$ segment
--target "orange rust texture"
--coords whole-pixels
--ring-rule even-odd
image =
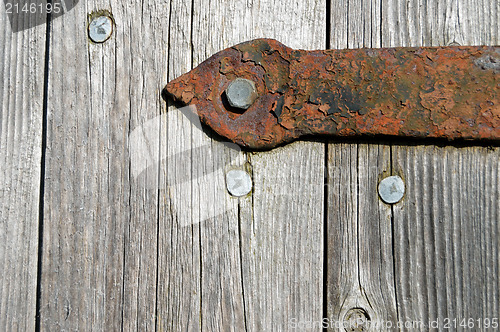
[[[258,149],[268,149],[306,135],[365,136],[393,136],[500,141],[500,104],[499,97],[500,47],[441,47],[311,51],[293,50],[274,40],[259,39],[237,45],[215,54],[190,72],[169,83],[165,91],[183,104],[195,104],[200,119],[219,134],[240,145]],[[246,78],[255,82],[259,96],[255,103],[246,111],[232,109],[225,100],[224,91],[230,82],[237,77]]]

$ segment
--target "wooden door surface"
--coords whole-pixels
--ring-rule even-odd
[[[78,2],[75,7],[46,23],[14,33],[6,8],[0,9],[0,257],[0,330],[5,331],[290,331],[345,330],[338,323],[358,323],[352,330],[422,330],[464,330],[463,321],[470,330],[493,330],[500,313],[500,147],[492,146],[418,144],[402,140],[303,140],[265,152],[245,152],[221,140],[160,95],[165,84],[222,49],[257,37],[274,38],[291,47],[305,49],[500,44],[500,2],[489,0],[336,0],[138,1],[94,0]],[[387,206],[376,193],[379,181],[390,174],[402,177],[407,191],[401,202]],[[225,173],[236,168],[250,173],[254,185],[251,194],[238,198],[226,192]],[[88,23],[98,15],[110,15],[115,29],[107,42],[96,44],[88,38]]]

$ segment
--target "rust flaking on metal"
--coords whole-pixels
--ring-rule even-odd
[[[257,149],[268,149],[291,141],[305,135],[370,136],[384,135],[410,137],[500,141],[500,103],[499,99],[500,47],[440,47],[326,50],[311,51],[291,49],[275,40],[257,39],[224,50],[214,55],[189,72],[168,83],[165,88],[167,93],[180,103],[196,105],[196,111],[202,122],[224,137],[242,146]],[[246,111],[233,109],[227,102],[224,92],[229,83],[238,77],[254,81],[258,95],[257,99]]]

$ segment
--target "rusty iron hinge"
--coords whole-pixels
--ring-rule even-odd
[[[168,83],[164,92],[183,104],[192,104],[202,122],[221,135],[242,146],[255,149],[269,149],[307,135],[362,136],[393,136],[491,141],[500,142],[500,102],[499,97],[500,47],[463,47],[459,46],[439,47],[327,50],[308,51],[292,49],[275,40],[257,39],[224,50],[214,55],[189,72]]]

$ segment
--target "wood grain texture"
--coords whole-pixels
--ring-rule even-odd
[[[193,143],[192,132],[196,127],[180,112],[175,111],[173,107],[169,107],[167,114],[161,120],[162,134],[167,138],[160,141],[160,181],[158,259],[157,306],[157,331],[200,331],[201,318],[200,314],[201,306],[201,282],[200,261],[201,257],[199,219],[194,220],[197,211],[196,204],[200,197],[194,197],[192,188],[193,170],[199,163],[191,158],[191,150],[204,144]],[[176,14],[170,17],[166,28],[169,32],[168,42],[165,46],[168,56],[168,65],[164,84],[192,67],[192,56],[191,31],[192,1],[171,1],[169,4],[171,12]],[[205,146],[204,151],[211,151]]]
[[[381,0],[374,0],[370,1],[356,0],[343,1],[337,0],[330,0],[330,20],[331,24],[330,28],[330,47],[333,49],[358,48],[366,47],[371,48],[381,47],[381,40],[382,18],[381,14],[382,8]]]
[[[383,9],[382,16],[382,47],[415,46],[435,46],[458,45],[470,46],[477,45],[498,45],[500,41],[500,22],[499,18],[500,6],[499,1],[483,0],[442,0],[438,1],[416,0],[411,0],[403,2],[396,0],[381,0]]]
[[[0,83],[0,262],[0,330],[35,330],[37,255],[41,249],[39,313],[40,330],[278,331],[293,330],[319,330],[323,313],[331,322],[342,321],[351,308],[364,308],[371,321],[427,323],[438,318],[496,318],[500,309],[500,186],[500,148],[379,144],[352,144],[300,141],[268,152],[246,153],[201,127],[194,113],[166,103],[159,97],[163,85],[224,48],[257,37],[275,38],[293,48],[322,49],[326,47],[327,14],[331,20],[329,45],[334,48],[397,46],[499,44],[499,3],[487,0],[416,0],[330,1],[328,9],[324,1],[182,1],[126,3],[96,0],[82,3],[50,24],[48,80],[44,88],[45,25],[12,35],[5,14],[0,14]],[[117,23],[112,38],[103,44],[92,44],[87,38],[88,15],[99,10],[109,10]],[[402,201],[391,208],[377,198],[377,184],[385,175],[398,174],[405,180],[407,192]],[[226,191],[224,175],[230,169],[244,169],[253,176],[253,193],[241,198],[231,197]],[[47,141],[45,165],[41,152],[44,94],[47,90]],[[42,248],[38,248],[40,189],[44,196]]]
[[[153,141],[156,147],[152,164],[143,164],[131,155],[135,142],[129,141],[129,134],[147,121],[159,115],[164,104],[159,97],[164,79],[166,56],[164,46],[167,42],[168,30],[165,21],[170,7],[151,3],[130,4],[97,1],[79,3],[73,10],[54,21],[51,29],[47,143],[41,293],[41,330],[154,330],[156,325],[157,242],[158,224],[157,193],[159,138],[158,132]],[[87,37],[88,14],[104,9],[112,12],[116,25],[112,38],[103,44],[92,44]],[[132,162],[139,162],[139,174],[132,174]],[[144,148],[155,148],[145,144]]]
[[[424,147],[406,146],[390,147],[392,159],[383,154],[365,156],[374,168],[364,180],[368,181],[364,187],[356,175],[364,172],[363,164],[354,165],[355,157],[363,147],[362,143],[357,148],[353,145],[329,145],[329,183],[341,183],[344,191],[328,192],[328,298],[327,313],[333,320],[342,319],[345,312],[341,308],[358,306],[366,309],[371,318],[419,324],[430,319],[463,316],[469,318],[494,317],[493,312],[498,312],[498,227],[498,204],[496,180],[489,184],[471,183],[467,178],[499,179],[490,164],[499,165],[498,155],[483,157],[485,149],[477,148],[447,154],[445,159],[440,147],[428,152]],[[407,1],[384,0],[366,2],[351,1],[347,2],[331,1],[331,46],[337,48],[447,45],[456,44],[467,45],[498,44],[499,23],[498,19],[499,5],[489,1]],[[429,185],[422,182],[422,178],[438,166],[428,163],[420,164],[424,158],[430,158],[437,163],[455,164],[463,173],[472,172],[463,180],[485,192],[494,192],[491,202],[468,201],[449,184],[460,180],[448,178],[435,185],[431,195],[437,191],[446,197],[465,202],[461,206],[468,213],[461,213],[454,223],[451,213],[437,220],[423,210],[439,211],[439,216],[449,209],[446,199],[427,200],[419,208],[407,197],[399,204],[395,205],[395,213],[375,213],[380,203],[377,199],[360,202],[361,197],[375,197],[376,185],[382,175],[411,173],[413,190],[419,191],[411,198],[418,200],[429,190]],[[443,220],[452,223],[459,232],[471,232],[477,228],[493,229],[492,238],[477,235],[461,242],[464,248],[455,243],[454,235],[435,229],[443,229]],[[367,302],[366,283],[383,286],[378,294],[382,307]],[[477,273],[468,274],[462,269],[474,266],[474,259],[481,259]],[[478,286],[480,279],[485,283],[477,295],[471,296],[473,285]],[[380,219],[379,234],[366,232],[377,228],[370,225]],[[356,223],[356,214],[368,216],[368,222]],[[369,314],[373,306],[388,316]],[[363,291],[349,297],[349,290],[359,288]],[[356,273],[356,267],[367,276],[363,281]],[[414,239],[417,228],[426,239]],[[404,225],[404,221],[409,222],[410,217],[420,225]],[[337,174],[330,169],[333,165],[341,165]],[[372,260],[367,258],[380,250],[380,255]],[[348,221],[339,227],[337,220],[342,218]],[[468,166],[461,164],[464,157],[470,159]],[[363,251],[364,243],[370,243],[369,250]],[[347,203],[343,207],[339,202],[339,196]],[[379,266],[379,274],[371,269],[375,266]],[[406,155],[410,161],[400,162]],[[458,252],[466,252],[458,260]],[[414,329],[427,330],[422,325]],[[365,233],[358,225],[365,225]],[[357,200],[359,207],[352,208]],[[443,167],[439,172],[447,172]],[[349,265],[347,259],[355,263]],[[477,221],[484,215],[483,221]],[[417,168],[410,164],[417,163]],[[335,243],[342,243],[338,248]]]
[[[394,284],[392,249],[391,207],[380,202],[377,192],[378,181],[385,175],[390,173],[390,145],[344,144],[329,144],[327,166],[328,177],[327,196],[327,277],[326,292],[327,296],[326,315],[330,324],[328,330],[345,331],[339,324],[357,331],[355,319],[368,320],[376,330],[384,330],[375,324],[385,322],[396,324],[397,320],[396,294]],[[383,7],[381,1],[353,1],[331,1],[331,48],[340,48],[381,47],[382,39],[382,28],[381,24]],[[357,311],[361,316],[356,316]]]
[[[322,216],[323,202],[317,197],[322,197],[324,144],[300,142],[285,148],[279,148],[268,154],[248,155],[254,181],[253,195],[240,200],[239,214],[241,266],[244,307],[245,329],[249,331],[278,330],[288,330],[290,319],[313,321],[321,320],[323,234],[322,229]],[[195,64],[222,49],[238,43],[260,37],[276,38],[290,47],[312,49],[325,47],[325,7],[322,1],[310,0],[306,1],[283,1],[279,2],[257,1],[249,4],[241,0],[230,4],[224,1],[211,2],[210,11],[197,9],[207,8],[203,2],[195,2],[194,27],[195,51]],[[210,302],[205,302],[204,314],[210,316],[213,312]],[[208,50],[206,40],[211,40],[211,36],[218,36]],[[244,26],[239,18],[246,18]],[[224,278],[222,274],[216,278]],[[210,330],[210,325],[204,325]]]
[[[500,160],[497,147],[491,151],[485,148],[464,148],[398,145],[392,148],[392,158],[393,172],[402,176],[406,182],[407,194],[401,203],[394,206],[393,223],[395,274],[399,322],[404,323],[426,324],[439,319],[443,325],[444,319],[477,319],[498,317],[499,298],[498,261],[499,244],[498,223],[500,219],[498,212],[498,167]],[[490,1],[442,1],[430,3],[426,1],[408,1],[404,7],[397,1],[384,0],[383,23],[383,46],[420,46],[457,44],[464,45],[497,45],[500,29],[498,18],[500,10],[498,3]],[[428,329],[420,325],[419,330]],[[476,324],[474,329],[481,330]]]
[[[302,143],[298,142],[270,152],[250,155],[250,162],[253,168],[254,190],[253,196],[241,201],[241,233],[243,268],[243,280],[245,296],[247,331],[270,331],[303,330],[300,326],[321,322],[322,316],[323,290],[323,204],[322,199],[324,192],[324,145],[315,143],[305,147]],[[313,330],[319,330],[317,324]]]
[[[499,286],[500,212],[500,148],[469,147],[465,148],[427,146],[411,147],[398,145],[393,147],[393,167],[405,180],[406,192],[403,202],[394,206],[394,253],[400,321],[425,322],[440,320],[442,329],[445,318],[461,320],[472,318],[478,324],[477,319],[498,318],[500,298]],[[473,330],[484,330],[475,325]]]
[[[161,331],[241,330],[244,326],[238,236],[237,199],[232,199],[226,192],[224,174],[229,168],[243,165],[244,157],[239,148],[229,147],[213,139],[204,132],[196,115],[192,117],[172,106],[162,121],[167,139],[161,143],[161,167],[160,216],[158,302],[158,317],[157,328]],[[193,47],[192,15],[193,9],[190,2],[173,1],[171,10],[177,14],[172,16],[169,28],[171,35],[169,43],[168,81],[191,69],[193,65],[193,55],[196,51]]]
[[[123,330],[156,331],[158,264],[159,190],[160,142],[166,137],[161,129],[161,113],[166,111],[166,106],[160,95],[166,75],[167,54],[165,49],[170,33],[167,20],[170,15],[170,8],[167,4],[156,1],[149,1],[125,3],[117,1],[109,4],[117,24],[115,39],[117,44],[110,43],[109,47],[116,47],[116,58],[111,65],[114,72],[116,85],[109,89],[114,105],[104,110],[117,118],[117,125],[113,127],[112,136],[120,137],[113,152],[124,159],[122,167],[125,176],[122,183],[116,183],[129,192],[129,202],[125,201],[123,224],[124,222],[123,301],[121,324]],[[134,132],[141,132],[145,140],[138,144]],[[105,4],[96,4],[94,8],[106,8]],[[147,150],[146,156],[142,155]]]
[[[164,122],[168,139],[161,149],[166,165],[161,167],[161,184],[166,188],[160,207],[160,255],[158,297],[158,326],[160,330],[238,331],[243,330],[258,331],[275,327],[279,330],[287,330],[288,319],[294,316],[321,319],[322,248],[322,200],[311,194],[322,188],[323,144],[301,142],[268,156],[263,154],[257,165],[237,147],[221,143],[213,134],[200,131],[195,119],[187,117],[171,106]],[[171,37],[169,44],[169,79],[175,78],[223,48],[257,37],[274,37],[294,47],[311,48],[323,48],[325,32],[325,5],[318,1],[272,3],[264,1],[253,2],[195,1],[192,8],[185,2],[172,2]],[[286,226],[291,221],[277,218],[271,223],[267,204],[256,209],[252,202],[273,200],[272,192],[256,189],[267,183],[273,183],[282,171],[292,183],[279,183],[287,194],[276,200],[275,209],[281,210],[291,206],[297,212],[303,204],[312,206],[297,217],[303,238],[289,245],[282,230],[287,227],[292,234],[295,226]],[[256,178],[254,195],[239,199],[229,196],[225,188],[224,173],[233,168],[246,169]],[[296,190],[300,180],[291,174],[297,167],[303,173],[315,174],[313,183],[300,190]],[[305,155],[309,158],[304,167],[301,152],[312,149],[320,153],[314,157]],[[301,272],[296,264],[306,262],[312,269],[310,273]],[[276,286],[284,292],[278,293],[264,292],[263,287]],[[288,280],[302,280],[299,285],[309,285],[304,289]],[[280,243],[280,247],[271,252],[273,241]],[[249,225],[259,229],[258,235],[251,231]],[[295,194],[289,195],[293,187]],[[285,170],[282,164],[287,161]]]
[[[342,321],[348,329],[353,322],[347,318],[354,309],[362,309],[371,322],[397,322],[396,297],[394,286],[391,227],[391,207],[379,201],[377,190],[378,181],[390,172],[390,149],[389,145],[345,144],[330,144],[328,149],[327,224],[328,239],[327,306],[327,317],[331,324]],[[333,325],[329,330],[340,330]]]
[[[26,331],[35,329],[39,213],[43,103],[45,52],[45,25],[18,32],[13,34],[5,9],[0,10],[0,74],[0,314],[0,331]],[[14,16],[13,21],[23,26],[23,21],[18,21]]]
[[[40,326],[42,330],[80,330],[101,329],[121,325],[123,294],[124,233],[130,220],[128,208],[129,196],[129,176],[126,169],[127,156],[123,149],[128,128],[123,126],[126,109],[114,92],[118,83],[115,79],[116,39],[101,45],[90,45],[86,34],[87,14],[93,9],[91,4],[82,3],[72,11],[54,21],[51,27],[49,84],[45,201],[42,258]]]

